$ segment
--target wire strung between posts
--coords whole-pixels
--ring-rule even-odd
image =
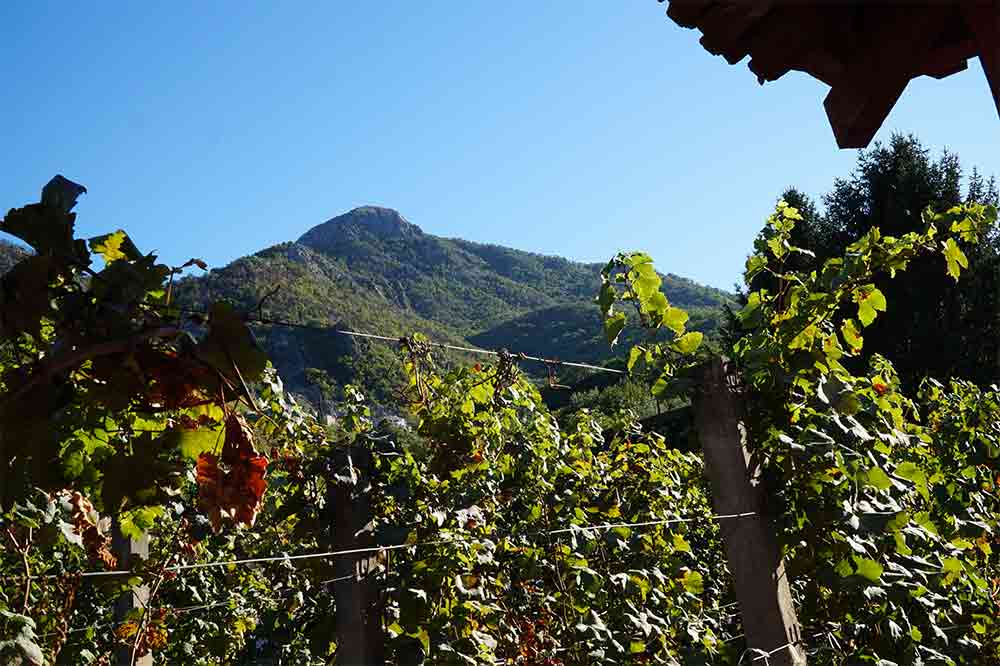
[[[321,559],[354,554],[371,553],[419,547],[476,541],[477,537],[453,537],[414,543],[393,544],[305,554],[272,556],[179,565],[167,567],[163,571],[172,572],[226,566],[238,566],[263,563],[311,559]],[[715,515],[707,518],[680,518],[632,523],[609,523],[591,526],[582,526],[510,535],[505,538],[521,536],[543,536],[623,528],[644,527],[703,521],[709,519],[735,519],[757,515],[755,511],[743,513]],[[126,570],[81,572],[80,577],[116,576],[129,575],[133,572]]]
[[[743,652],[737,664],[742,664],[745,657],[749,654],[758,654],[751,661],[751,663],[764,660],[765,664],[769,664],[769,658],[774,655],[784,650],[794,648],[795,646],[804,644],[807,639],[811,640],[822,637],[833,637],[829,632],[818,632],[807,637],[803,637],[795,641],[788,642],[769,651],[753,648],[749,648]],[[739,637],[734,637],[732,640]]]
[[[369,339],[398,344],[403,338],[336,328],[331,326],[325,326],[299,323],[253,315],[241,311],[244,320],[248,323],[330,332],[347,336]],[[563,366],[616,374],[627,374],[624,370],[580,362],[567,361],[511,352],[511,356],[521,360],[536,362],[552,366]],[[468,347],[433,341],[429,341],[424,344],[442,349],[481,355],[499,356],[501,351],[472,347]],[[147,303],[151,307],[170,309],[189,314],[208,316],[208,312],[204,310],[171,306],[164,306]]]
[[[627,374],[622,370],[579,362],[564,361],[556,359],[548,359],[525,354],[510,352],[511,356],[517,359],[537,362],[549,365],[573,367],[597,371],[619,374]],[[431,341],[425,344],[444,349],[475,354],[498,356],[499,351],[470,347],[466,347]],[[388,341],[397,342],[401,339],[391,337],[338,329],[332,329],[337,333],[345,335]]]

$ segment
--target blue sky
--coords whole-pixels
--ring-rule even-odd
[[[393,206],[425,231],[592,261],[604,260],[620,249],[645,249],[662,269],[726,288],[738,278],[752,238],[782,189],[791,184],[817,196],[852,168],[856,153],[837,149],[821,105],[827,87],[796,73],[761,88],[743,63],[732,67],[699,47],[698,33],[675,26],[655,0],[502,3],[381,0],[369,3],[161,3],[0,3],[0,127],[0,209],[36,201],[41,185],[58,172],[90,188],[77,210],[80,234],[92,235],[124,227],[140,247],[174,264],[196,255],[216,266],[280,241],[295,239],[309,227],[360,204]],[[967,71],[941,81],[924,78],[911,84],[878,135],[884,139],[894,130],[917,133],[935,152],[946,146],[989,174],[999,174],[1000,124],[979,63],[973,60]]]

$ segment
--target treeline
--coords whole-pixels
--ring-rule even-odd
[[[986,386],[1000,379],[1000,237],[994,229],[966,253],[968,267],[957,286],[934,262],[921,262],[893,278],[887,274],[876,278],[876,284],[892,307],[866,332],[864,353],[856,362],[861,365],[877,354],[891,358],[905,383],[912,387],[924,376],[968,379]],[[894,135],[888,143],[860,152],[853,174],[835,181],[831,190],[817,201],[793,187],[780,196],[800,211],[803,218],[793,231],[792,243],[814,254],[796,253],[791,260],[793,269],[808,273],[842,252],[845,247],[874,228],[895,237],[924,228],[923,212],[929,207],[943,210],[962,203],[998,204],[998,191],[994,177],[985,178],[977,168],[962,167],[959,156],[946,151],[936,157],[913,136]],[[742,293],[764,287],[777,288],[773,276],[761,272]]]

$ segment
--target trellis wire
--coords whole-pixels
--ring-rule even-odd
[[[406,338],[337,328],[330,326],[300,323],[254,315],[247,312],[239,312],[247,323],[285,327],[336,333],[342,335],[393,343],[397,343]],[[628,374],[624,370],[576,361],[566,361],[558,359],[552,359],[521,353],[510,352],[510,355],[519,360],[532,361],[550,366],[564,366],[615,374]],[[429,341],[424,344],[442,349],[481,355],[499,356],[501,351],[474,347],[469,347],[434,341]],[[172,309],[188,314],[209,315],[205,310],[172,306],[162,306],[146,303],[150,306]]]
[[[178,565],[164,568],[165,572],[178,572],[188,570],[226,566],[239,566],[262,563],[311,559],[323,559],[347,555],[379,552],[452,543],[463,543],[477,540],[477,537],[453,537],[413,543],[391,544],[351,549],[292,555],[283,555],[199,563]],[[646,527],[713,520],[735,519],[757,515],[755,511],[733,514],[725,514],[694,518],[678,518],[630,523],[608,523],[590,526],[577,526],[517,534],[500,535],[496,538],[515,538],[519,536],[545,536],[622,528]],[[81,572],[80,577],[119,576],[130,575],[134,572],[125,570]]]

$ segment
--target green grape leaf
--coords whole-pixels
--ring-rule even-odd
[[[942,251],[947,263],[947,272],[953,279],[957,281],[963,268],[968,268],[968,259],[964,253],[954,240],[953,238],[948,238],[945,242]]]
[[[683,354],[689,354],[694,352],[701,345],[703,338],[703,334],[697,331],[685,333],[673,341],[673,345],[676,350]]]
[[[661,291],[657,290],[643,304],[644,311],[657,316],[653,319],[658,323],[662,320],[670,306],[665,295]]]
[[[745,277],[745,281],[749,283],[766,267],[767,263],[766,258],[760,255],[752,255],[746,260]]]
[[[132,260],[142,259],[142,255],[124,231],[119,229],[115,232],[91,238],[88,242],[92,251],[100,255],[107,264],[121,259]]]
[[[121,510],[123,501],[127,500],[130,507],[155,504],[163,499],[162,488],[176,478],[179,469],[176,465],[156,459],[153,451],[144,450],[131,455],[117,455],[108,459],[103,468],[102,498],[104,513],[115,514]],[[147,441],[142,448],[152,448]]]
[[[892,485],[890,477],[879,467],[873,467],[866,472],[865,477],[865,483],[878,489],[883,491],[889,489]]]
[[[704,593],[704,583],[702,574],[696,571],[689,570],[684,573],[682,580],[682,582],[685,588],[689,593],[698,595]]]
[[[663,323],[675,333],[679,335],[683,334],[685,330],[685,325],[689,318],[688,313],[683,309],[671,306],[668,306],[663,314]]]
[[[643,264],[636,279],[632,282],[632,286],[638,297],[641,302],[648,301],[654,294],[659,293],[659,288],[661,284],[661,279],[656,273],[651,264]]]
[[[846,319],[841,326],[841,332],[845,342],[850,349],[855,353],[859,353],[863,345],[863,339],[853,319]]]
[[[57,209],[68,214],[76,204],[80,195],[87,192],[86,187],[67,179],[61,175],[56,175],[43,187],[41,195],[41,203],[46,206]]]
[[[610,345],[615,345],[621,332],[625,326],[626,318],[624,313],[619,312],[607,317],[604,322],[605,334]]]
[[[139,539],[145,534],[155,525],[156,519],[160,517],[163,513],[163,507],[159,506],[146,506],[144,507],[138,507],[121,513],[119,517],[119,528],[124,536],[134,539]]]
[[[193,462],[197,462],[199,456],[203,453],[221,450],[223,430],[221,425],[216,427],[205,427],[192,430],[179,428],[171,430],[163,435],[163,443],[165,448],[180,450],[181,455]]]
[[[884,312],[886,309],[886,300],[882,292],[873,286],[869,286],[868,290],[859,290],[858,299],[858,317],[863,326],[867,327],[873,322],[877,315],[877,312]]]
[[[34,255],[20,261],[1,278],[0,285],[0,337],[13,339],[22,333],[27,333],[37,339],[41,336],[42,320],[51,315],[53,306],[49,289],[50,282],[57,276],[58,271],[55,258],[45,255]]]
[[[90,258],[85,243],[74,238],[75,214],[66,212],[59,208],[38,204],[31,204],[22,208],[10,210],[0,224],[0,230],[17,237],[32,247],[38,254],[58,257],[60,261],[84,265],[89,264]]]
[[[627,362],[627,369],[630,373],[632,371],[635,365],[644,352],[643,348],[639,346],[635,346],[630,349],[629,356]]]
[[[609,282],[602,285],[597,301],[602,312],[602,316],[607,317],[617,297],[614,287]]]
[[[914,483],[918,491],[925,500],[929,500],[928,480],[926,475],[915,463],[906,461],[897,465],[893,472],[896,476]]]
[[[856,574],[872,582],[879,582],[884,570],[881,564],[871,559],[852,555],[856,569]]]

